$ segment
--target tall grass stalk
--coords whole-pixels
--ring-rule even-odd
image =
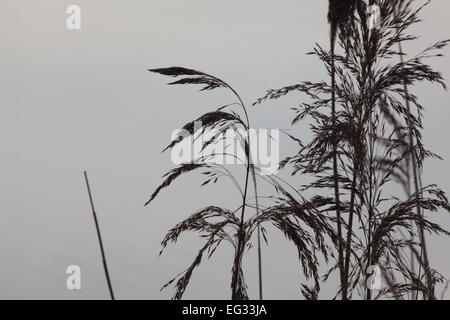
[[[181,85],[192,84],[203,85],[202,91],[220,88],[228,89],[237,100],[205,114],[183,126],[194,140],[198,138],[194,123],[201,120],[202,128],[198,129],[201,133],[214,128],[219,130],[211,139],[203,142],[202,150],[212,144],[222,140],[227,129],[243,128],[247,134],[239,135],[239,140],[245,151],[245,160],[225,151],[223,154],[235,158],[245,167],[245,179],[243,183],[239,183],[237,178],[223,165],[209,161],[214,155],[205,155],[188,163],[183,164],[167,173],[162,184],[154,191],[145,205],[153,201],[162,189],[166,188],[183,174],[201,170],[207,179],[202,185],[213,184],[223,177],[230,179],[241,196],[241,205],[233,210],[210,205],[196,212],[175,226],[167,233],[162,242],[163,250],[169,243],[176,242],[182,233],[188,231],[198,232],[206,241],[191,266],[164,285],[163,289],[175,282],[176,292],[172,299],[181,299],[188,285],[193,272],[202,261],[204,255],[211,257],[222,242],[228,242],[234,249],[234,255],[231,280],[231,299],[236,300],[248,299],[247,288],[242,266],[244,255],[251,246],[251,239],[254,232],[259,232],[257,240],[259,244],[261,236],[267,243],[267,235],[262,223],[269,223],[279,230],[296,246],[304,275],[314,280],[314,290],[319,291],[319,281],[316,252],[318,250],[327,258],[329,249],[325,246],[324,233],[332,233],[327,221],[317,214],[315,206],[306,201],[294,188],[294,195],[286,189],[291,187],[279,178],[264,175],[261,169],[254,165],[251,160],[251,144],[249,132],[249,118],[243,101],[234,89],[221,79],[199,71],[182,67],[172,67],[148,70],[165,76],[183,77],[168,84],[173,85]],[[276,195],[271,197],[272,202],[261,205],[256,187],[256,177],[274,188]],[[249,178],[252,174],[255,187],[255,202],[250,202],[248,194]],[[186,136],[178,136],[165,150],[170,149],[183,140]],[[258,297],[262,298],[261,262],[258,269],[260,290]],[[249,217],[246,213],[247,208],[256,209],[256,215]],[[240,108],[241,114],[234,110],[235,105]],[[258,257],[262,257],[259,248]]]
[[[100,231],[99,224],[97,218],[96,212],[94,206],[93,200],[89,183],[87,173],[88,172],[84,171],[84,176],[88,193],[92,212],[95,225],[96,229],[97,236],[100,248],[102,258],[102,262],[106,279],[111,300],[115,300],[114,294],[107,265],[105,252],[104,249]]]
[[[278,99],[289,93],[300,92],[306,97],[296,110],[292,125],[302,121],[309,121],[313,137],[308,143],[301,143],[298,153],[282,161],[283,167],[292,166],[292,174],[310,175],[316,179],[312,182],[301,186],[301,190],[318,190],[312,198],[324,204],[332,199],[333,205],[323,208],[321,212],[334,222],[338,222],[337,217],[329,214],[336,211],[336,196],[323,195],[324,190],[335,189],[336,171],[331,174],[325,173],[333,165],[336,153],[339,166],[337,174],[340,190],[341,213],[348,216],[347,224],[341,224],[346,231],[345,240],[335,234],[331,240],[337,252],[336,264],[331,266],[323,278],[324,282],[336,270],[340,270],[340,243],[344,244],[344,272],[340,274],[341,284],[336,293],[344,299],[350,299],[355,293],[368,300],[389,296],[399,300],[416,291],[420,291],[425,299],[433,299],[432,287],[443,279],[436,270],[431,270],[421,253],[423,241],[422,231],[449,236],[448,231],[428,219],[424,213],[418,215],[415,211],[435,212],[440,209],[449,210],[448,200],[440,189],[433,185],[420,187],[420,176],[418,186],[413,194],[403,201],[390,190],[396,182],[404,187],[405,173],[404,163],[413,152],[416,160],[414,167],[420,167],[425,158],[438,156],[424,148],[421,139],[422,124],[421,115],[423,108],[419,103],[417,97],[404,90],[404,85],[410,86],[422,81],[438,84],[446,88],[441,75],[425,63],[425,59],[441,56],[440,52],[450,41],[440,41],[430,46],[409,60],[393,63],[393,58],[401,55],[396,48],[399,43],[417,39],[407,33],[408,28],[419,21],[420,8],[413,9],[410,1],[405,2],[397,16],[398,2],[381,0],[370,2],[379,6],[381,13],[381,25],[379,29],[369,28],[367,12],[364,2],[359,1],[345,32],[338,34],[339,44],[345,55],[336,54],[336,50],[327,51],[317,44],[312,53],[322,61],[331,80],[331,84],[324,82],[305,82],[270,91],[255,104],[271,99]],[[367,273],[371,265],[380,265],[389,286],[374,296],[365,284],[369,278]],[[421,267],[427,269],[425,282],[411,267],[411,258],[405,254],[405,249],[410,250]],[[412,135],[414,143],[408,140],[408,135]],[[419,116],[412,113],[413,106]]]

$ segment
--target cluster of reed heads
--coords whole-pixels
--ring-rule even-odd
[[[407,32],[411,26],[419,22],[419,13],[427,3],[418,6],[417,1],[395,0],[364,1],[348,0],[329,1],[330,42],[328,49],[317,44],[311,53],[324,64],[328,79],[321,82],[305,82],[269,91],[255,102],[253,106],[291,94],[299,94],[300,104],[294,111],[292,125],[308,126],[313,136],[308,140],[289,134],[285,135],[298,147],[298,151],[280,163],[280,168],[292,172],[292,182],[274,175],[265,175],[251,160],[250,147],[252,142],[248,134],[239,137],[247,158],[240,160],[246,173],[242,182],[224,165],[208,162],[208,154],[191,163],[182,164],[166,174],[163,183],[154,191],[146,205],[153,201],[159,192],[183,174],[199,172],[206,176],[203,185],[216,183],[221,179],[229,179],[241,195],[239,208],[224,208],[212,205],[197,211],[171,229],[162,240],[163,249],[170,243],[175,243],[183,232],[198,232],[206,240],[191,265],[162,288],[173,285],[176,291],[173,299],[181,299],[197,266],[207,257],[211,257],[222,243],[228,243],[235,249],[231,272],[231,299],[249,299],[242,265],[244,256],[252,246],[253,238],[257,241],[259,265],[259,292],[262,299],[261,238],[267,242],[268,233],[265,226],[271,224],[296,246],[301,270],[307,282],[299,288],[306,299],[319,299],[321,284],[333,275],[339,279],[335,294],[336,299],[437,299],[436,285],[445,281],[444,277],[431,266],[425,238],[430,234],[449,236],[449,232],[432,221],[433,216],[450,210],[445,193],[434,185],[422,186],[422,169],[425,158],[439,156],[424,148],[422,141],[422,115],[424,108],[408,89],[419,82],[435,83],[446,89],[442,76],[425,63],[428,59],[439,56],[449,41],[439,41],[411,57],[402,51],[402,43],[417,40]],[[204,115],[182,127],[194,136],[194,121],[202,121],[202,131],[217,129],[219,133],[204,143],[203,148],[223,138],[220,134],[229,129],[250,129],[250,123],[246,106],[236,91],[224,81],[206,73],[181,67],[169,67],[150,71],[176,78],[170,85],[202,85],[201,91],[227,89],[236,100]],[[375,292],[366,285],[372,265],[379,265],[386,286]],[[371,28],[367,5],[377,5],[380,11],[380,28]],[[259,183],[272,185],[273,194],[263,199],[256,190]],[[308,176],[310,182],[300,186],[298,176]],[[169,144],[168,149],[181,141],[181,137]],[[250,198],[250,188],[255,194]]]

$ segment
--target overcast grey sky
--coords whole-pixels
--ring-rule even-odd
[[[161,175],[172,167],[169,155],[159,153],[168,144],[172,131],[206,111],[229,102],[232,97],[225,92],[198,93],[196,88],[164,87],[165,79],[146,71],[149,67],[186,66],[214,74],[232,84],[249,104],[269,89],[308,80],[326,80],[324,69],[314,57],[304,55],[317,43],[328,46],[327,1],[209,0],[172,1],[154,0],[129,1],[105,0],[41,1],[3,0],[0,12],[0,106],[0,137],[1,155],[0,178],[0,298],[108,298],[96,236],[81,170],[89,173],[107,254],[113,284],[117,298],[164,299],[172,296],[172,289],[159,292],[161,285],[189,266],[200,243],[196,235],[188,235],[158,258],[160,243],[166,231],[187,215],[208,204],[229,204],[237,198],[226,183],[216,188],[198,188],[200,179],[186,176],[161,195],[151,206],[144,208],[143,203],[161,180]],[[424,139],[427,147],[443,156],[444,162],[431,160],[426,163],[424,183],[436,183],[450,193],[449,94],[436,87],[425,85],[412,89],[420,98],[426,109]],[[263,250],[265,299],[301,299],[299,286],[302,279],[294,248],[274,230],[269,229],[271,242]],[[230,298],[232,250],[225,247],[195,272],[184,298]],[[405,47],[413,55],[430,43],[450,37],[450,26],[448,21],[449,1],[434,1],[423,12],[423,22],[413,30],[422,37],[413,44]],[[288,128],[292,114],[288,109],[297,105],[300,97],[295,95],[250,111],[253,128]],[[437,269],[450,279],[450,262],[449,239],[429,240],[431,260]],[[70,291],[65,288],[66,266],[77,264],[82,268],[82,291]],[[257,296],[256,259],[254,251],[245,258],[247,281],[251,298]],[[66,28],[66,7],[71,4],[80,5],[82,12],[82,30],[70,31]],[[431,62],[446,78],[450,77],[450,56]],[[331,282],[323,287],[322,298],[331,298],[335,284]],[[281,144],[281,153],[284,157],[296,150],[286,141]],[[450,217],[437,220],[450,229]],[[307,129],[298,128],[299,135]]]

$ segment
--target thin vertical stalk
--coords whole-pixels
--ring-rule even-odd
[[[408,97],[409,96],[407,83],[405,81],[403,85],[404,92],[404,96],[406,107],[408,114],[406,121],[409,130],[408,135],[409,141],[410,153],[412,164],[413,180],[416,198],[416,212],[417,216],[421,217],[423,215],[421,209],[419,202],[419,194],[421,194],[419,183],[420,177],[418,171],[416,155],[413,148],[414,144],[414,138],[410,116],[410,103]],[[419,273],[418,277],[420,278],[422,263],[422,259],[424,266],[426,275],[427,287],[428,294],[430,299],[434,299],[434,293],[432,287],[432,276],[430,273],[428,255],[425,238],[423,226],[418,224],[419,238],[421,246],[421,252],[419,264]],[[401,43],[399,43],[400,60],[402,64],[404,63],[403,52]],[[418,295],[418,291],[417,290],[415,298],[417,301]]]
[[[342,291],[342,295],[344,300],[348,299],[347,295],[348,289],[349,267],[350,262],[351,242],[352,234],[353,218],[354,212],[355,194],[354,190],[356,189],[357,171],[358,169],[356,164],[355,166],[355,171],[353,177],[351,188],[351,195],[349,213],[349,217],[347,233],[346,244],[345,256],[344,267],[344,285]]]
[[[256,203],[256,216],[259,217],[259,209],[256,176],[254,168],[251,159],[251,152],[250,123],[247,111],[241,98],[237,92],[230,86],[226,84],[227,86],[234,94],[237,97],[245,115],[247,128],[247,141],[244,145],[245,151],[247,158],[247,162],[245,183],[240,225],[238,237],[238,242],[234,264],[235,269],[232,278],[232,299],[234,300],[238,299],[237,286],[237,280],[244,248],[245,233],[244,226],[245,211],[248,185],[248,181],[250,170],[252,171],[253,182],[254,186]],[[258,272],[259,294],[259,299],[263,300],[262,277],[262,263],[260,225],[258,221],[257,228],[257,236],[258,258]],[[238,269],[235,267],[239,266]]]
[[[355,108],[360,107],[360,110],[355,109],[354,112],[355,112],[354,116],[358,119],[355,137],[356,137],[353,147],[354,153],[352,161],[353,163],[353,177],[351,186],[351,190],[349,214],[346,243],[344,267],[344,275],[345,279],[343,291],[343,295],[346,297],[348,289],[349,279],[350,256],[351,250],[353,227],[353,221],[356,193],[356,186],[361,163],[361,148],[361,136],[360,134],[364,127],[365,122],[363,114],[364,109],[371,109],[364,105],[366,92],[365,88],[369,80],[370,83],[370,72],[373,60],[370,54],[370,47],[372,39],[370,35],[370,31],[366,24],[366,20],[362,24],[362,32],[364,51],[366,56],[364,64],[362,66],[362,75],[359,86],[362,97],[359,105],[353,107]]]
[[[344,279],[343,250],[342,239],[341,212],[340,214],[340,203],[339,182],[338,178],[337,155],[337,140],[334,136],[333,143],[333,173],[334,185],[335,201],[337,222],[338,236],[338,263],[340,274],[341,287],[342,285],[343,287]],[[331,112],[332,124],[333,128],[337,127],[336,126],[336,103],[335,92],[336,88],[335,75],[335,59],[334,55],[335,45],[335,41],[332,36],[331,45],[331,68],[332,66],[331,75],[332,88],[331,92],[332,96],[331,98],[332,108]],[[342,299],[347,299],[343,294]]]
[[[258,221],[257,228],[257,234],[258,266],[258,271],[259,293],[259,299],[263,301],[263,294],[262,273],[262,263],[261,242],[261,236],[260,225]],[[255,192],[255,193],[256,215],[258,219],[259,216],[259,208],[257,190],[256,176],[253,165],[252,167],[252,174]]]
[[[111,300],[115,300],[115,299],[108,270],[103,244],[102,240],[99,226],[94,205],[88,178],[86,171],[84,171],[84,175],[85,179],[91,207],[94,220],[98,239],[101,253],[103,266],[111,299]]]
[[[247,157],[247,164],[245,182],[244,193],[242,199],[243,202],[242,207],[240,224],[238,234],[238,242],[235,255],[234,266],[234,271],[232,277],[232,300],[238,300],[242,298],[239,293],[238,288],[238,281],[239,273],[241,269],[242,258],[242,254],[244,249],[245,233],[244,226],[244,222],[246,202],[248,183],[249,172],[250,170],[249,157]],[[245,147],[247,152],[247,144]]]

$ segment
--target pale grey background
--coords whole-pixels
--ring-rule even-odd
[[[0,146],[1,150],[0,191],[0,298],[108,298],[97,242],[82,174],[84,168],[89,172],[107,253],[113,283],[117,298],[162,299],[170,297],[173,290],[158,291],[164,282],[187,267],[201,243],[195,235],[186,236],[159,259],[159,244],[166,230],[195,210],[210,204],[231,204],[238,195],[225,183],[216,188],[197,188],[200,179],[185,177],[164,193],[147,209],[143,204],[164,173],[172,167],[169,155],[159,153],[168,142],[172,131],[207,110],[230,101],[231,97],[227,92],[198,93],[196,88],[167,87],[163,85],[167,79],[148,73],[146,68],[180,65],[211,72],[231,83],[249,104],[270,88],[275,88],[305,80],[326,79],[323,68],[314,57],[304,55],[318,42],[328,47],[327,1],[196,0],[184,1],[143,0],[125,1],[100,0],[50,1],[3,0],[0,4]],[[425,106],[425,142],[430,149],[440,153],[446,161],[427,161],[423,181],[437,183],[450,193],[448,93],[427,84],[413,89]],[[296,299],[301,297],[299,287],[302,278],[294,249],[275,231],[270,229],[271,246],[263,248],[265,298]],[[214,259],[202,265],[195,273],[185,298],[229,298],[232,249],[225,247],[218,251]],[[412,54],[434,41],[449,37],[449,1],[434,1],[423,13],[424,21],[414,30],[422,39],[405,48]],[[299,96],[295,95],[250,111],[254,128],[287,128],[292,115],[288,108],[297,105]],[[429,240],[431,262],[450,278],[449,239]],[[72,263],[82,267],[82,291],[70,291],[65,288],[65,269]],[[82,31],[66,30],[66,6],[77,3],[82,8]],[[247,280],[251,297],[257,296],[256,257],[253,251],[245,260]],[[450,58],[445,57],[431,64],[450,78]],[[335,284],[333,280],[323,287],[321,298],[331,298]],[[281,146],[282,155],[288,155],[295,150],[286,140]],[[450,229],[450,219],[446,217],[437,220]],[[306,135],[306,128],[299,127],[297,133]]]

